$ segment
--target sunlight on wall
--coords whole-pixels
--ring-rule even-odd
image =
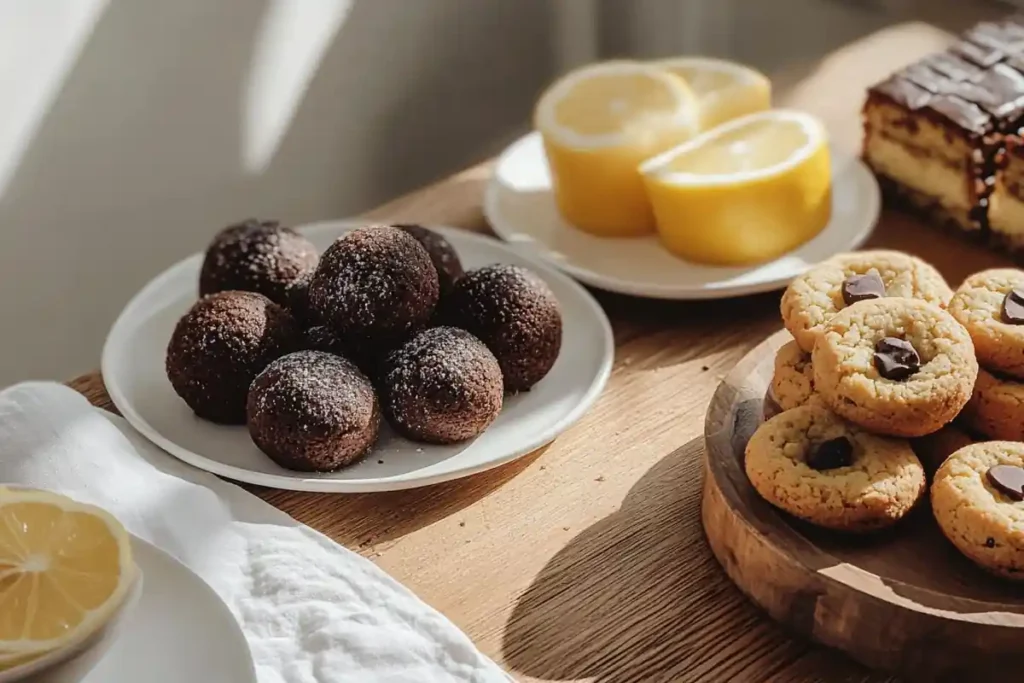
[[[351,8],[353,0],[271,0],[255,40],[252,62],[244,94],[242,130],[242,164],[246,172],[258,174],[267,168],[288,128],[324,54],[342,25]]]
[[[44,117],[58,93],[109,0],[33,0],[25,2],[0,2],[0,92],[2,112],[0,116],[0,199],[5,190]]]

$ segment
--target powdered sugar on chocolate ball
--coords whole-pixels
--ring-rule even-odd
[[[229,290],[200,299],[177,324],[169,342],[166,359],[166,373],[175,391],[199,417],[223,424],[241,424],[245,422],[246,397],[252,380],[273,361],[285,354],[300,348],[302,334],[290,314],[261,294]]]
[[[441,319],[447,324],[465,329],[480,339],[496,357],[503,373],[505,389],[509,391],[527,390],[546,376],[559,356],[562,337],[562,322],[559,303],[547,284],[531,271],[523,267],[508,265],[491,265],[468,272],[457,282],[442,311]]]
[[[261,450],[282,467],[302,471],[332,471],[352,463],[370,450],[377,439],[380,421],[379,403],[370,381],[350,362],[336,355],[315,351],[300,351],[275,360],[252,383],[247,402],[248,429],[253,440]]]
[[[438,273],[440,297],[443,299],[451,290],[456,282],[464,273],[464,269],[457,253],[448,241],[438,232],[419,225],[407,224],[400,224],[395,226],[405,231],[417,240],[427,252]]]
[[[443,444],[463,441],[482,433],[500,413],[503,401],[503,380],[497,360],[482,342],[464,330],[448,327],[438,327],[421,332],[389,355],[384,362],[380,381],[381,399],[386,417],[395,429],[405,436],[414,440]]]
[[[371,226],[354,230],[342,236],[327,249],[321,258],[309,288],[309,301],[313,313],[341,339],[363,339],[378,343],[392,343],[403,340],[428,322],[438,301],[439,290],[438,275],[428,254],[419,242],[403,230],[388,226]]]
[[[290,290],[304,278],[310,277],[318,262],[317,250],[311,242],[297,232],[274,221],[251,219],[228,227],[219,233],[208,247],[200,273],[199,292],[201,296],[221,291],[237,290],[261,293],[280,305],[290,307]]]

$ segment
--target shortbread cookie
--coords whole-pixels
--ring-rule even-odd
[[[810,352],[824,325],[839,311],[857,301],[885,297],[916,298],[944,307],[952,295],[952,291],[941,275],[934,267],[918,258],[897,251],[875,250],[842,254],[825,261],[791,282],[781,299],[781,311],[784,324],[804,350]]]
[[[851,532],[865,532],[890,526],[904,516],[920,498],[926,487],[923,467],[907,441],[871,434],[843,420],[821,405],[805,405],[782,413],[762,424],[747,443],[744,467],[754,488],[769,503],[795,516],[822,527]]]
[[[1024,378],[1024,271],[1010,268],[984,270],[968,277],[956,291],[948,307],[949,312],[966,327],[974,342],[978,361],[984,368]]]
[[[967,446],[953,453],[936,473],[931,492],[931,500],[934,517],[945,535],[963,554],[987,570],[1004,577],[1019,580],[1024,579],[1024,444],[1010,441],[989,441]]]
[[[995,375],[980,367],[971,399],[962,412],[963,423],[971,430],[992,439],[1016,441],[1024,441],[1024,382]]]
[[[810,354],[802,350],[795,341],[790,341],[781,347],[776,355],[774,363],[774,372],[771,384],[770,394],[782,412],[811,402],[819,400],[814,390],[814,380]]]
[[[889,435],[913,437],[934,432],[957,416],[970,397],[978,370],[970,335],[951,315],[933,304],[913,299],[881,298],[855,303],[842,310],[824,327],[812,354],[816,390],[833,411],[866,429]]]
[[[951,454],[968,445],[974,443],[974,438],[955,425],[947,425],[929,435],[912,439],[911,446],[924,467],[927,476],[931,479],[939,468]]]

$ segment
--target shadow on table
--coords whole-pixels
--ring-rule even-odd
[[[268,502],[287,511],[295,519],[314,528],[352,550],[359,551],[380,543],[398,538],[443,519],[482,499],[526,469],[546,451],[549,446],[544,446],[530,454],[498,468],[458,480],[409,490],[361,494],[313,494],[248,487]]]
[[[620,510],[583,531],[549,562],[517,602],[506,626],[503,642],[504,661],[516,672],[546,680],[592,679],[597,683],[679,682],[683,681],[784,680],[811,646],[787,637],[782,629],[769,621],[730,583],[707,547],[700,520],[701,461],[704,441],[698,437],[666,457],[645,474],[629,492]]]

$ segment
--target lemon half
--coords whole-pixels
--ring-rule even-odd
[[[698,130],[697,98],[683,80],[653,65],[634,61],[614,61],[591,65],[572,72],[557,81],[542,95],[535,110],[534,123],[542,136],[551,172],[556,202],[563,217],[579,229],[601,236],[631,236],[649,234],[654,230],[654,218],[637,168],[641,162],[692,137]]]
[[[117,611],[137,575],[132,556],[129,536],[121,524],[107,512],[53,493],[0,488],[0,668],[5,668],[43,654],[77,644],[106,624]]]
[[[772,260],[805,242],[823,230],[831,215],[831,174],[826,130],[815,117],[798,111],[773,110],[746,116],[716,128],[643,163],[640,168],[656,218],[659,236],[668,250],[685,259],[702,263],[726,265],[752,264]]]
[[[699,121],[702,132],[736,118],[769,109],[771,105],[771,81],[761,72],[741,64],[725,60],[703,57],[678,57],[658,61],[654,64],[684,79],[698,99]]]

